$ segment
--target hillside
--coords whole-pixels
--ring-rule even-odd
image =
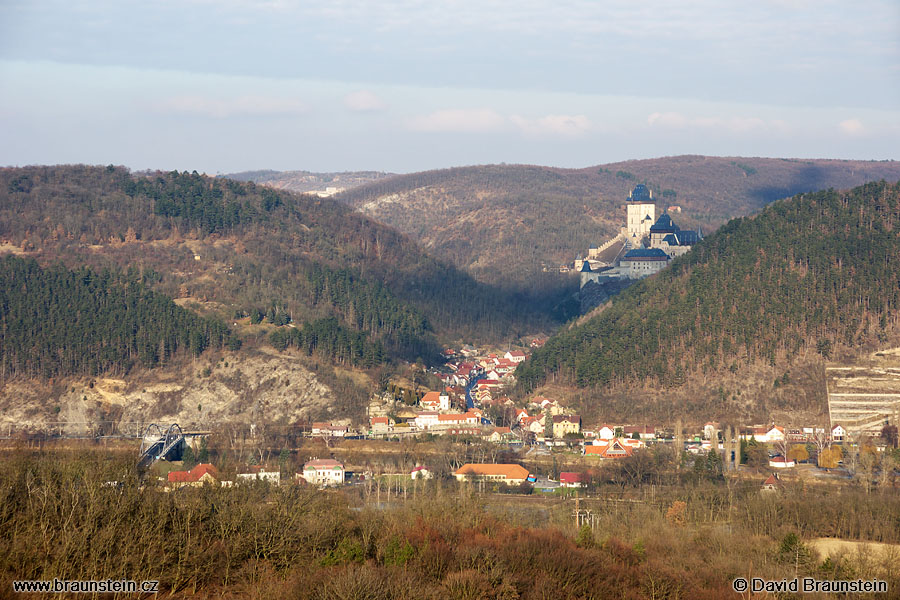
[[[129,271],[153,289],[176,299],[182,305],[241,324],[241,335],[266,339],[275,329],[294,326],[307,334],[299,346],[342,363],[370,367],[392,357],[430,360],[437,347],[435,336],[496,340],[549,326],[551,322],[526,305],[526,301],[485,285],[422,252],[416,244],[395,230],[376,223],[335,201],[274,190],[252,184],[177,172],[135,176],[120,168],[71,166],[0,169],[0,250],[33,257],[43,264],[59,261],[72,269],[85,265]]]
[[[770,202],[799,193],[830,188],[848,188],[875,180],[900,178],[900,163],[884,162],[681,156],[607,164],[583,169],[564,169],[535,166],[507,165],[474,166],[402,175],[367,184],[335,196],[367,215],[410,236],[429,251],[485,281],[527,282],[542,265],[570,264],[574,257],[617,232],[623,221],[622,205],[629,191],[639,182],[649,183],[660,206],[679,205],[678,225],[710,232],[731,218],[752,214]],[[268,180],[266,185],[283,185],[278,178]]]
[[[824,359],[852,356],[878,347],[897,346],[900,330],[900,184],[871,183],[848,191],[826,191],[801,195],[769,205],[756,216],[732,220],[661,273],[631,286],[596,316],[555,336],[516,372],[526,391],[552,379],[592,390],[596,398],[607,396],[607,408],[613,409],[609,394],[620,396],[617,410],[625,410],[622,396],[632,399],[632,413],[642,408],[633,399],[643,391],[661,401],[713,417],[739,413],[765,415],[773,409],[825,410],[825,394],[781,393],[800,378],[818,381]]]

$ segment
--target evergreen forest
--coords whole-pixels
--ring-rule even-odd
[[[107,270],[95,272],[85,267],[72,271],[58,265],[43,269],[35,260],[6,256],[0,259],[0,379],[17,375],[46,378],[72,374],[92,376],[104,373],[124,374],[134,366],[154,367],[181,352],[198,356],[208,347],[237,349],[241,343],[221,321],[202,317],[176,305],[171,299],[149,289],[141,282]]]

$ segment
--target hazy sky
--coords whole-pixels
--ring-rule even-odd
[[[122,164],[130,167],[226,172],[261,168],[329,171],[367,169],[403,172],[460,165],[505,162],[577,167],[621,160],[683,154],[880,159],[900,159],[900,3],[896,0],[755,0],[749,3],[730,0],[383,0],[268,0],[0,0],[0,165],[65,163]]]

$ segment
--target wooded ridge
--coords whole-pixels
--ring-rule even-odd
[[[525,390],[535,387],[551,373],[582,388],[629,382],[647,382],[665,388],[676,388],[697,374],[743,372],[754,364],[787,365],[800,356],[815,353],[825,359],[897,344],[900,322],[900,184],[878,182],[845,191],[830,190],[800,195],[770,205],[757,216],[732,220],[661,272],[630,287],[594,318],[558,333],[515,372]]]

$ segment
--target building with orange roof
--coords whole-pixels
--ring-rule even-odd
[[[520,465],[514,464],[488,464],[470,463],[464,465],[457,470],[454,474],[457,480],[462,481],[470,479],[501,482],[511,484],[519,484],[523,482],[529,477],[529,471]]]
[[[428,391],[420,401],[420,405],[424,408],[431,410],[450,410],[450,399],[448,394],[435,391]]]
[[[217,484],[220,478],[217,469],[211,464],[202,462],[189,471],[173,471],[168,474],[167,479],[170,484],[175,484],[197,486],[201,486],[207,483],[213,484]]]
[[[596,440],[591,444],[584,445],[584,456],[596,456],[603,459],[624,458],[632,456],[634,449],[632,445],[625,443],[625,439],[615,438],[611,440]]]

